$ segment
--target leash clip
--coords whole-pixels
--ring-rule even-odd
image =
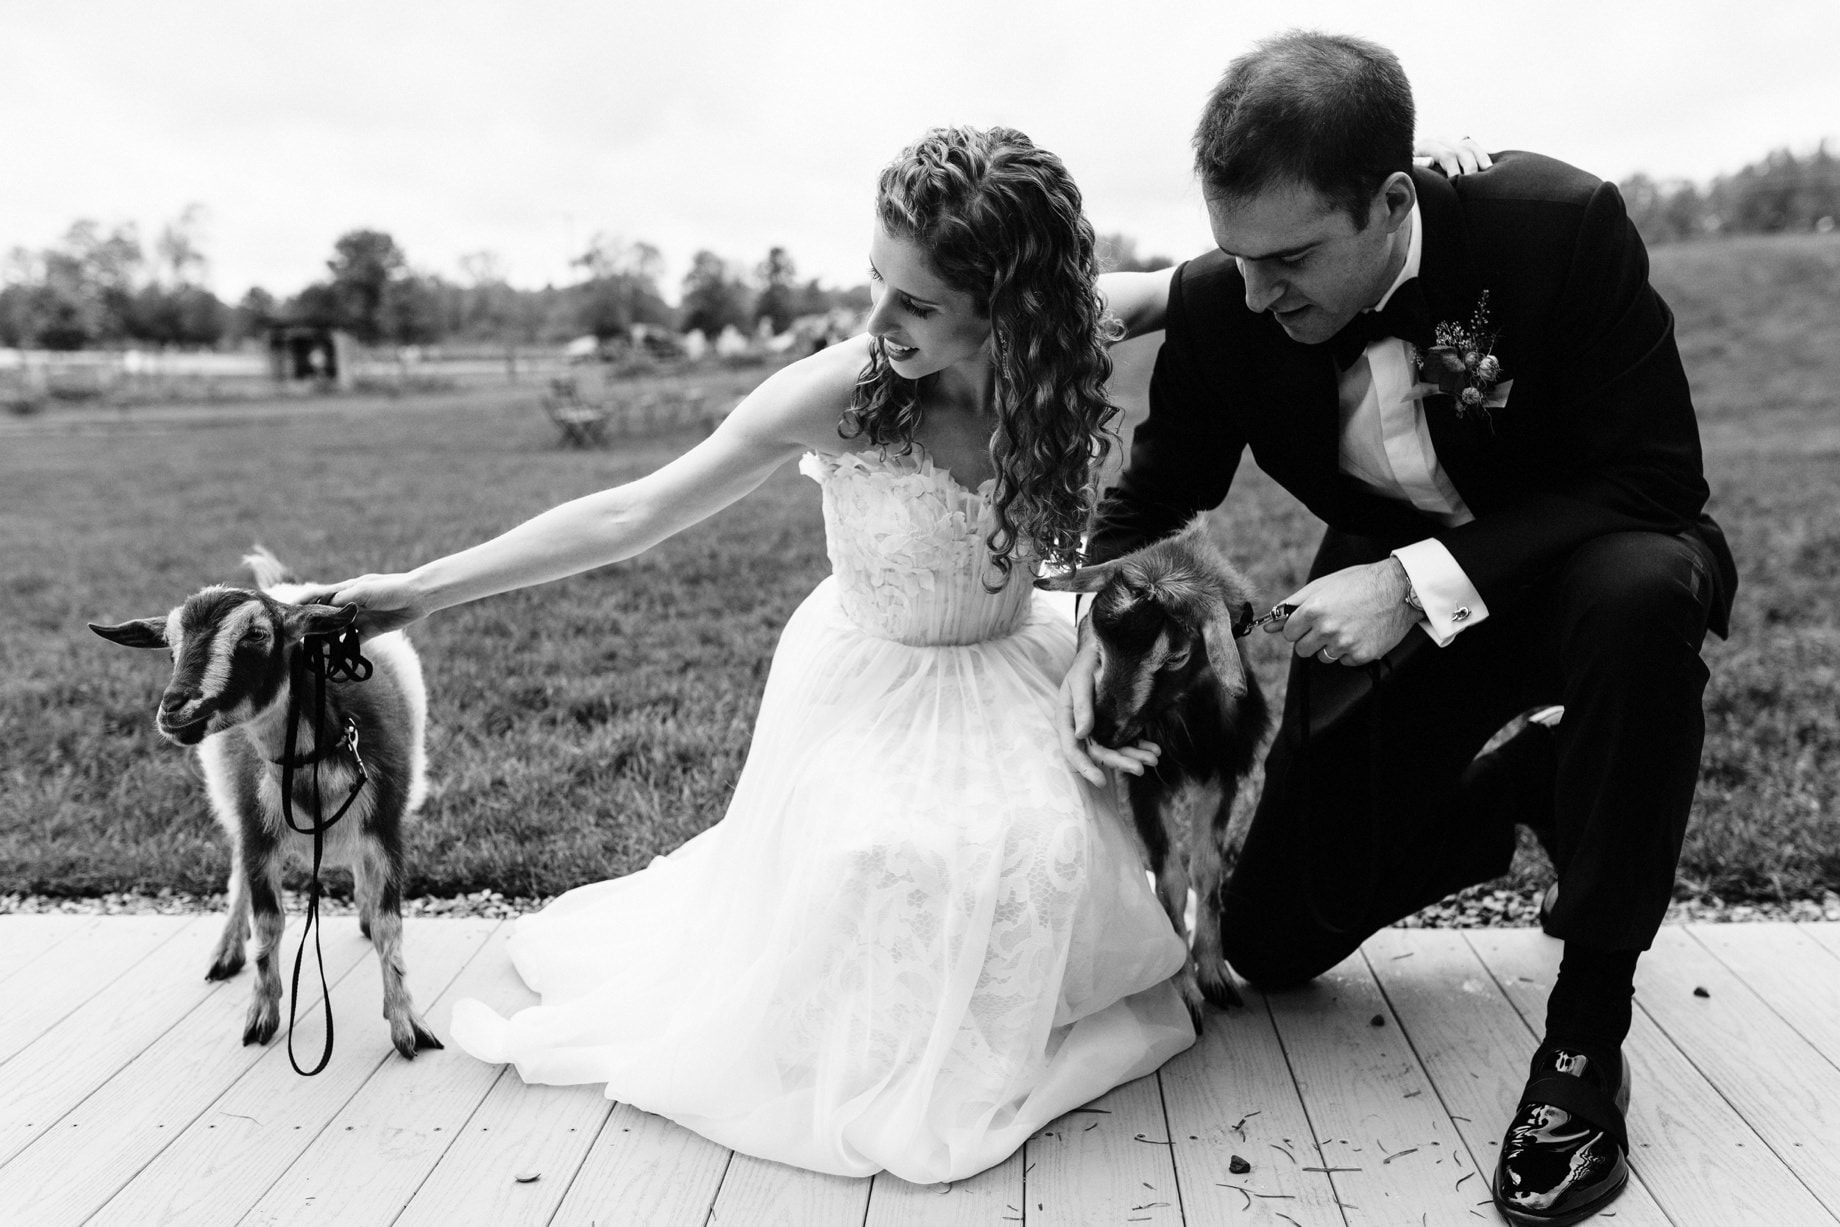
[[[359,787],[368,780],[368,773],[365,762],[360,751],[360,729],[356,719],[348,715],[345,720],[346,726],[345,744],[355,761]]]
[[[1252,616],[1250,603],[1244,603],[1241,609],[1240,616],[1235,622],[1233,630],[1236,637],[1245,637],[1255,629],[1274,623],[1281,622],[1295,612],[1295,606],[1287,604],[1279,604],[1274,606],[1266,613],[1256,617]]]

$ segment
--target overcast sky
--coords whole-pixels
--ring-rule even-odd
[[[1062,156],[1083,188],[1095,227],[1134,235],[1141,250],[1185,257],[1209,245],[1186,145],[1198,107],[1227,61],[1259,37],[1296,24],[1367,35],[1395,49],[1414,81],[1423,131],[1549,153],[1611,179],[1636,171],[1703,182],[1785,145],[1803,153],[1824,136],[1840,142],[1840,3],[1835,0],[1558,0],[1487,4],[1469,0],[1278,0],[845,3],[841,0],[546,0],[277,4],[259,0],[0,0],[0,250],[50,245],[79,217],[139,223],[145,241],[194,201],[204,206],[212,288],[232,302],[254,283],[282,296],[321,276],[335,237],[360,225],[390,231],[418,269],[457,278],[463,254],[491,250],[520,286],[572,280],[567,261],[598,232],[652,242],[666,253],[668,298],[695,250],[705,247],[752,267],[773,244],[787,247],[803,275],[841,286],[862,281],[876,171],[928,125],[1011,124]]]

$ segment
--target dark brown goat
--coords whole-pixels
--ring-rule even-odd
[[[1221,953],[1219,896],[1228,823],[1238,784],[1249,769],[1269,722],[1268,707],[1255,678],[1246,667],[1233,626],[1249,610],[1250,584],[1214,547],[1199,516],[1181,532],[1113,561],[1042,582],[1047,589],[1098,594],[1080,628],[1081,643],[1097,642],[1093,739],[1101,745],[1124,746],[1140,741],[1156,742],[1162,753],[1154,769],[1127,778],[1131,811],[1164,907],[1177,933],[1189,940],[1186,910],[1191,888],[1197,902],[1190,960],[1179,977],[1179,987],[1199,1031],[1202,997],[1222,1007],[1240,1002]]]

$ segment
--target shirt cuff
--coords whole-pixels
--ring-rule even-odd
[[[1448,646],[1461,631],[1475,625],[1489,617],[1486,605],[1446,546],[1435,538],[1428,538],[1392,552],[1402,565],[1424,609],[1426,619],[1419,625],[1439,647]]]

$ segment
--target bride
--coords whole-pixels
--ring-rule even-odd
[[[820,486],[832,572],[792,615],[775,653],[745,766],[724,819],[635,874],[578,888],[516,924],[509,955],[542,1003],[504,1019],[474,1000],[455,1006],[452,1038],[480,1060],[514,1063],[527,1083],[603,1083],[607,1096],[671,1118],[729,1148],[823,1172],[863,1176],[884,1169],[913,1182],[954,1181],[1000,1162],[1051,1119],[1155,1068],[1195,1040],[1189,1017],[1170,981],[1186,954],[1154,898],[1108,789],[1074,775],[1057,750],[1056,695],[1074,648],[1073,628],[1030,585],[1036,566],[1074,561],[1116,409],[1105,397],[1111,339],[1160,327],[1167,274],[1097,275],[1093,232],[1061,161],[1011,129],[932,130],[881,173],[870,252],[874,303],[865,333],[772,374],[705,441],[648,477],[563,504],[490,541],[398,575],[368,575],[338,586],[332,603],[358,605],[364,635],[400,627],[439,609],[626,559],[743,497],[790,459]],[[1155,764],[1155,746],[1133,746],[1106,756],[1123,771]]]

